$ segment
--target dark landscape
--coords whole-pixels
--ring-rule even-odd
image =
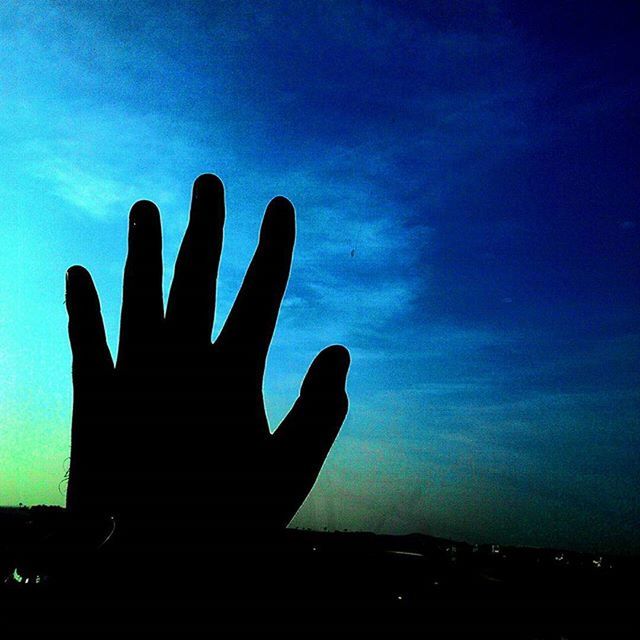
[[[110,523],[73,523],[65,510],[53,507],[0,509],[0,575],[5,624],[18,630],[34,629],[155,628],[251,629],[268,626],[299,631],[352,629],[429,631],[430,637],[477,636],[487,632],[491,637],[540,638],[632,637],[636,624],[639,558],[489,544],[480,545],[417,534],[398,536],[346,531],[322,532],[289,528],[278,539],[258,540],[250,534],[222,548],[151,542],[141,549],[121,548],[113,539],[101,544],[113,531]]]

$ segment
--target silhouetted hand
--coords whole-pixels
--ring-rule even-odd
[[[269,202],[261,228],[259,244],[231,312],[218,338],[211,344],[217,274],[222,244],[225,209],[223,185],[217,177],[207,174],[195,180],[189,222],[177,259],[166,314],[163,309],[161,227],[157,206],[147,201],[137,202],[130,211],[128,255],[125,268],[119,349],[115,368],[107,345],[98,297],[89,273],[79,265],[68,269],[66,297],[73,362],[74,393],[71,460],[67,504],[76,513],[113,515],[122,522],[136,522],[136,526],[175,529],[208,520],[216,528],[236,531],[245,528],[284,529],[310,491],[347,412],[346,377],[350,358],[344,346],[329,346],[317,356],[306,375],[297,401],[276,431],[271,435],[265,412],[262,388],[265,363],[290,270],[295,232],[295,213],[290,201],[280,196]]]

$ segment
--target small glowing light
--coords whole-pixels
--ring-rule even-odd
[[[398,600],[402,600],[403,599],[401,595],[398,595],[397,598]]]

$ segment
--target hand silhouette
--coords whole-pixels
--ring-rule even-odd
[[[259,243],[227,321],[215,342],[211,343],[217,274],[221,251],[225,210],[223,185],[215,175],[204,174],[194,182],[189,222],[178,256],[165,315],[163,307],[161,229],[159,211],[149,200],[135,203],[130,212],[128,254],[125,266],[119,347],[115,367],[106,342],[98,296],[88,271],[76,265],[67,271],[66,294],[73,365],[74,394],[71,455],[67,507],[77,514],[107,514],[126,524],[176,530],[193,523],[198,529],[204,520],[219,530],[238,531],[246,528],[268,530],[285,528],[311,489],[347,412],[346,379],[350,358],[344,346],[327,347],[315,359],[305,377],[298,399],[273,435],[268,428],[262,390],[265,362],[290,270],[295,232],[295,213],[289,200],[277,196],[268,205],[261,228]]]

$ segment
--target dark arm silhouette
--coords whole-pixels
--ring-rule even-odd
[[[295,236],[295,213],[289,200],[278,196],[269,203],[262,224],[258,246],[227,321],[215,342],[211,343],[217,274],[222,244],[225,209],[223,183],[214,175],[204,174],[194,182],[189,222],[177,260],[166,311],[163,307],[161,222],[157,207],[150,201],[138,201],[130,211],[128,254],[125,267],[119,348],[115,367],[107,345],[98,296],[89,272],[77,265],[67,271],[66,295],[73,362],[74,393],[71,458],[67,505],[76,514],[106,514],[144,526],[162,519],[164,527],[180,528],[206,510],[216,528],[234,530],[247,528],[272,530],[286,527],[311,489],[347,413],[346,379],[350,358],[343,346],[330,346],[317,355],[305,376],[298,399],[273,435],[268,428],[262,389],[266,358],[289,275]]]

